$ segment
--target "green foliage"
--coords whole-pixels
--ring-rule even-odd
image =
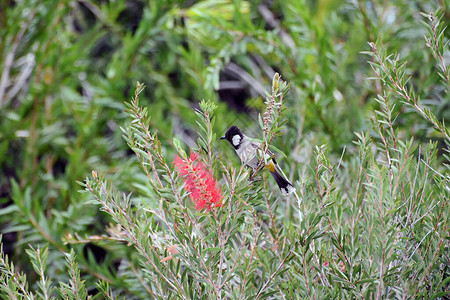
[[[417,298],[443,299],[449,296],[449,158],[450,132],[448,126],[450,81],[448,35],[450,8],[448,1],[298,1],[196,1],[46,1],[25,0],[0,2],[0,226],[2,234],[0,261],[0,296],[5,299],[123,299],[179,299],[347,298],[366,299]],[[297,190],[296,196],[283,198],[270,177],[263,171],[251,175],[239,162],[229,145],[217,140],[231,124],[240,126],[247,135],[260,139],[263,150],[275,150],[278,161]],[[200,165],[213,174],[222,191],[223,206],[197,212],[183,180],[173,163],[176,155],[188,160],[190,153],[197,153]]]

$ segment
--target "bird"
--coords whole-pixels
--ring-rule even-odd
[[[233,146],[243,165],[247,165],[254,171],[257,169],[262,157],[262,151],[260,145],[247,136],[243,134],[241,130],[236,126],[231,126],[226,132],[224,136],[220,137],[221,140],[226,140]],[[269,171],[274,178],[283,196],[289,195],[295,191],[295,187],[286,179],[276,161],[272,152],[268,151],[265,155],[265,159],[266,163],[264,167],[269,170]]]

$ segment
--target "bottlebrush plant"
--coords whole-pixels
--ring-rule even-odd
[[[249,295],[265,297],[273,293],[275,287],[282,281],[287,270],[287,264],[294,256],[287,246],[283,244],[264,222],[268,214],[260,210],[271,210],[272,204],[263,196],[265,188],[258,182],[248,182],[249,173],[243,166],[237,169],[226,163],[212,150],[216,135],[212,132],[213,114],[216,106],[210,102],[202,101],[198,112],[200,129],[199,148],[191,150],[190,157],[185,153],[179,141],[174,138],[173,143],[179,154],[173,159],[165,158],[157,133],[149,131],[147,109],[139,107],[139,95],[145,86],[138,84],[134,98],[128,106],[128,112],[132,119],[129,127],[124,130],[127,142],[137,155],[147,179],[146,186],[140,186],[141,194],[138,199],[120,195],[95,173],[92,179],[87,179],[83,186],[94,196],[94,203],[100,204],[101,209],[108,213],[121,230],[109,237],[126,243],[134,248],[139,257],[126,257],[128,268],[121,272],[137,272],[137,276],[145,282],[146,292],[153,297],[205,298],[242,297]],[[222,174],[220,182],[215,179],[213,174]]]
[[[393,121],[400,112],[394,112],[389,90],[402,85],[392,76],[393,83],[385,86],[386,93],[378,98],[380,109],[373,123],[375,135],[358,132],[354,157],[348,161],[331,162],[327,155],[325,146],[317,147],[308,180],[296,181],[299,191],[297,205],[287,206],[288,201],[272,191],[266,180],[249,181],[249,171],[224,160],[213,145],[217,137],[213,130],[215,104],[205,101],[200,102],[198,149],[192,149],[189,157],[177,139],[171,141],[179,154],[173,158],[165,157],[157,132],[152,132],[149,126],[148,110],[139,106],[139,95],[145,87],[138,82],[134,98],[127,106],[131,122],[123,131],[126,140],[140,162],[146,180],[137,184],[139,196],[121,194],[96,172],[82,184],[93,197],[91,203],[96,204],[111,217],[113,224],[106,229],[107,234],[99,236],[66,236],[66,243],[100,243],[112,252],[122,253],[116,273],[117,282],[101,281],[95,287],[106,299],[115,299],[119,294],[126,298],[189,299],[338,298],[377,299],[399,297],[445,297],[448,293],[449,273],[448,262],[449,176],[438,173],[437,151],[435,142],[417,149],[412,140],[403,140],[397,136]],[[2,255],[0,262],[2,273],[2,290],[11,297],[18,294],[31,299],[34,294],[28,291],[25,275],[15,276],[13,265]],[[87,298],[87,288],[81,278],[73,251],[67,255],[67,266],[70,271],[71,283],[61,283],[58,292],[62,297]],[[44,298],[53,293],[52,280],[46,276],[47,249],[31,249],[28,253],[40,278],[38,296]],[[372,65],[380,77],[394,64],[380,54],[379,45],[371,44],[377,62]],[[281,92],[272,94],[280,104],[288,89],[283,88]],[[281,80],[277,75],[273,88],[276,92]],[[439,122],[432,123],[439,131],[446,132]],[[409,105],[416,105],[411,94]],[[276,124],[270,131],[280,132]]]
[[[300,163],[292,163],[293,182],[298,190],[297,201],[282,197],[272,189],[263,172],[260,180],[249,181],[249,171],[240,165],[237,157],[228,159],[216,144],[216,134],[213,128],[216,105],[207,101],[200,102],[197,144],[188,156],[178,138],[162,143],[157,131],[151,129],[149,110],[140,106],[139,96],[145,86],[138,83],[133,100],[126,105],[130,123],[123,131],[128,145],[135,153],[143,172],[133,178],[134,194],[123,194],[95,171],[81,185],[93,197],[86,205],[98,205],[110,218],[112,223],[102,235],[66,235],[65,242],[71,245],[90,243],[102,245],[116,263],[114,269],[98,266],[102,274],[112,274],[94,286],[86,287],[73,250],[66,255],[69,282],[55,286],[51,277],[47,276],[48,248],[32,248],[28,253],[38,278],[37,292],[31,292],[25,274],[18,274],[4,254],[0,255],[0,288],[5,298],[49,298],[57,291],[62,298],[86,299],[89,291],[105,298],[168,299],[363,299],[422,298],[443,299],[449,296],[450,271],[449,264],[449,213],[450,181],[447,150],[432,141],[424,145],[416,143],[412,136],[404,137],[397,126],[397,121],[407,113],[422,117],[437,138],[446,145],[450,143],[448,129],[420,100],[408,84],[407,65],[397,56],[390,56],[381,42],[370,43],[369,55],[379,88],[371,131],[358,133],[349,154],[336,160],[328,155],[326,146],[316,146],[305,172],[299,173]],[[267,104],[278,106],[261,120],[262,148],[267,150],[280,132],[283,108],[288,86],[276,74]],[[444,89],[449,93],[447,64],[441,61],[441,28],[432,24],[437,21],[433,15],[428,43],[440,69]],[[177,156],[169,157],[166,152],[168,143],[177,150]]]

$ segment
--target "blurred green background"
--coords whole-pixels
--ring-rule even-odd
[[[61,252],[69,249],[62,239],[69,234],[95,234],[103,231],[109,220],[97,210],[84,204],[87,195],[79,193],[79,183],[95,169],[105,174],[122,190],[131,192],[140,172],[134,154],[126,145],[120,128],[127,124],[123,102],[131,100],[137,80],[148,85],[141,97],[141,104],[149,109],[152,130],[157,130],[167,159],[174,159],[173,136],[183,141],[186,148],[195,146],[197,125],[194,111],[201,99],[213,99],[219,107],[216,113],[215,132],[220,137],[231,124],[243,127],[248,136],[261,137],[257,116],[264,108],[265,93],[270,91],[272,77],[276,71],[292,86],[286,104],[287,133],[273,142],[289,158],[279,158],[290,178],[299,179],[308,167],[314,146],[327,144],[330,156],[337,161],[346,147],[345,156],[354,155],[354,133],[370,129],[369,118],[378,104],[372,99],[382,90],[379,81],[369,79],[375,75],[367,62],[372,58],[360,52],[369,50],[368,42],[377,40],[385,45],[389,53],[397,53],[407,61],[411,87],[440,120],[450,118],[449,96],[442,87],[432,54],[425,45],[426,28],[420,21],[428,22],[419,12],[431,12],[441,7],[443,11],[443,22],[448,25],[450,18],[450,1],[394,0],[390,1],[334,0],[241,1],[237,0],[195,1],[90,1],[17,1],[1,0],[0,8],[0,225],[5,249],[19,268],[26,271],[30,268],[24,250],[30,245],[50,243],[51,269],[58,270],[65,264]],[[401,137],[415,136],[418,143],[431,139],[439,140],[432,127],[414,113],[404,112],[395,125]],[[83,271],[94,278],[109,277],[100,273],[90,261],[109,258],[95,245],[70,245],[79,248],[79,260]],[[232,148],[217,141],[215,150],[232,158]],[[448,50],[443,56],[450,61]]]

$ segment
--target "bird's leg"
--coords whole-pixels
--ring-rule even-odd
[[[248,177],[248,182],[251,182],[260,180],[263,178],[260,176],[256,177],[256,170],[253,169],[253,168],[249,168],[251,169],[249,179]]]

